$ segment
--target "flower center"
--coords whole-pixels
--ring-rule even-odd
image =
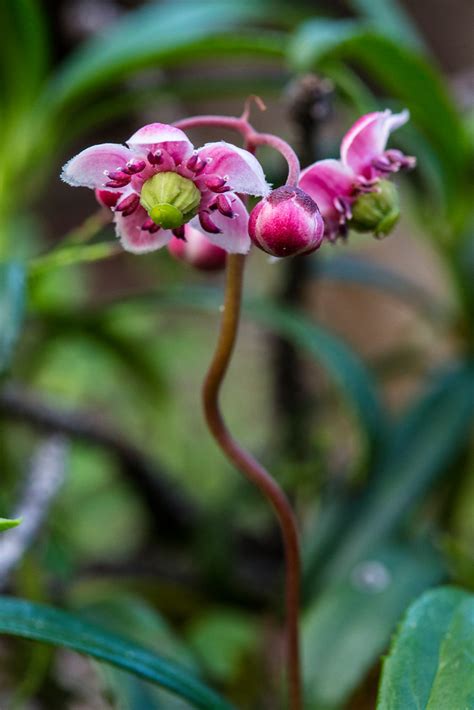
[[[192,180],[185,178],[175,172],[164,172],[156,174],[144,183],[141,191],[140,202],[152,220],[156,224],[165,229],[175,229],[180,227],[190,220],[197,212],[201,199],[201,193]]]

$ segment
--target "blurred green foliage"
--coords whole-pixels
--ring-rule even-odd
[[[156,466],[149,474],[186,502],[184,521],[173,508],[176,527],[157,534],[143,488],[136,485],[137,464],[113,448],[110,436],[72,438],[67,481],[43,530],[10,582],[12,594],[44,602],[43,607],[5,596],[0,602],[1,631],[71,648],[119,667],[88,666],[88,678],[99,677],[99,692],[112,707],[128,708],[251,707],[280,704],[275,614],[280,596],[279,552],[275,550],[270,512],[226,464],[207,433],[200,412],[198,388],[213,348],[222,293],[219,277],[207,280],[183,270],[162,254],[144,259],[120,257],[111,296],[107,294],[106,264],[93,264],[117,253],[109,228],[96,216],[45,252],[40,215],[48,206],[48,179],[75,142],[87,145],[88,135],[160,105],[165,116],[191,101],[240,100],[255,92],[270,101],[301,75],[313,71],[333,81],[337,104],[347,125],[357,114],[385,106],[410,108],[412,123],[400,132],[400,146],[417,156],[419,168],[405,183],[403,201],[413,227],[441,264],[450,290],[448,296],[433,295],[404,275],[336,247],[329,254],[312,258],[308,284],[323,279],[389,297],[413,310],[418,328],[430,329],[431,342],[449,343],[441,367],[422,366],[411,400],[395,414],[386,403],[385,382],[377,368],[328,327],[317,322],[308,303],[277,304],[274,283],[286,277],[281,263],[270,268],[259,254],[249,264],[241,342],[223,400],[231,428],[279,474],[296,501],[303,529],[304,576],[303,643],[307,707],[316,710],[349,707],[350,699],[380,659],[402,614],[420,593],[446,579],[474,588],[472,424],[474,416],[474,257],[472,197],[473,116],[460,111],[419,30],[395,0],[346,0],[344,17],[322,12],[315,3],[268,0],[162,0],[129,9],[107,30],[79,44],[60,62],[52,62],[51,20],[37,0],[5,0],[0,6],[1,45],[0,250],[0,466],[4,474],[0,513],[6,515],[18,495],[16,485],[37,439],[38,418],[14,415],[8,393],[18,385],[39,395],[61,421],[71,409],[87,424],[95,411]],[[409,608],[385,664],[377,707],[408,710],[413,686],[417,689],[416,707],[461,708],[472,700],[472,597],[457,588],[430,591]],[[304,421],[312,455],[304,462],[285,450],[277,435],[270,334],[288,340],[300,354],[306,371],[318,377],[318,409]],[[61,680],[51,654],[13,643],[1,684],[23,704],[33,696],[43,707],[63,707],[75,692]],[[222,691],[219,696],[195,678],[202,675]],[[186,70],[215,72],[200,82]],[[441,654],[448,670],[436,672],[433,660]],[[394,352],[396,373],[405,374],[405,362]],[[322,138],[319,151],[329,155],[333,147]],[[352,314],[364,328],[364,313]]]

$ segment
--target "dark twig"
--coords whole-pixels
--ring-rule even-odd
[[[172,538],[187,537],[195,528],[197,512],[183,494],[177,492],[176,486],[160,468],[159,465],[145,457],[137,447],[125,440],[121,434],[108,426],[95,415],[87,412],[70,411],[57,408],[45,402],[39,397],[17,387],[9,386],[0,392],[0,417],[24,421],[36,428],[51,432],[60,432],[96,445],[108,448],[115,454],[120,463],[123,476],[127,482],[140,497],[143,505],[150,515],[150,520],[161,537]]]

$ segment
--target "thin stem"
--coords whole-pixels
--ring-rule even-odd
[[[287,142],[277,136],[272,134],[260,133],[255,132],[248,138],[250,145],[259,146],[266,145],[275,149],[284,157],[288,165],[288,174],[286,183],[287,185],[296,186],[298,182],[300,174],[300,164],[297,156],[295,152]]]
[[[245,141],[247,147],[252,153],[256,146],[266,145],[273,148],[283,156],[288,165],[288,171],[287,184],[292,185],[297,185],[300,173],[300,166],[298,158],[295,152],[287,142],[275,135],[257,132],[244,117],[239,118],[235,117],[225,116],[203,115],[188,118],[175,122],[174,125],[183,130],[199,127],[208,126],[218,127],[233,130],[241,134]]]
[[[219,392],[231,359],[237,335],[240,313],[245,255],[232,254],[227,257],[227,275],[224,306],[218,343],[203,386],[203,401],[205,414],[208,426],[220,447],[229,459],[253,484],[257,486],[272,505],[280,523],[284,544],[286,564],[285,596],[286,608],[286,637],[290,710],[301,710],[301,689],[299,655],[299,627],[298,623],[300,572],[299,543],[296,523],[292,509],[283,491],[263,466],[238,444],[228,431],[219,408]]]

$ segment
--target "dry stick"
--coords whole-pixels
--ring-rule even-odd
[[[298,615],[299,607],[300,565],[298,536],[296,522],[292,509],[283,491],[263,466],[237,443],[230,434],[222,417],[219,406],[219,392],[231,359],[237,335],[240,313],[245,256],[236,254],[228,255],[225,300],[218,341],[214,355],[204,383],[203,394],[204,409],[208,425],[217,442],[226,455],[247,478],[258,487],[274,507],[281,527],[284,543],[286,563],[286,596],[287,650],[290,710],[301,710],[301,689],[299,655],[299,630]]]

